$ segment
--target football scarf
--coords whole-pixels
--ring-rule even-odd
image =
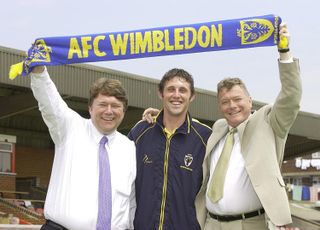
[[[60,37],[46,37],[36,39],[32,46],[28,51],[28,55],[22,62],[12,65],[10,69],[9,78],[12,79],[20,75],[26,76],[31,71],[34,66],[41,65],[51,66],[78,63],[119,60],[183,54],[235,49],[239,49],[256,47],[277,45],[279,42],[279,26],[281,22],[281,18],[274,15],[266,15],[261,16],[238,19],[217,21],[204,23],[163,27],[122,32],[105,33]]]

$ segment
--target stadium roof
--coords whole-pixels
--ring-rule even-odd
[[[102,77],[114,78],[120,80],[126,89],[129,99],[129,107],[124,120],[119,129],[120,132],[127,133],[140,118],[144,109],[150,107],[160,108],[161,104],[157,96],[157,85],[159,81],[150,78],[105,68],[82,64],[76,65],[68,65],[52,67],[48,67],[51,76],[61,94],[69,106],[80,114],[85,117],[89,117],[87,106],[87,102],[89,85],[97,78]],[[0,46],[0,124],[0,134],[12,135],[17,136],[17,144],[38,147],[46,147],[51,148],[53,145],[47,129],[42,119],[37,107],[37,103],[32,94],[30,87],[30,79],[27,77],[19,77],[14,80],[8,78],[9,67],[23,59],[24,52],[17,50]],[[315,152],[320,151],[320,115],[300,111],[290,132],[285,151],[285,159],[306,155]],[[211,126],[217,119],[221,117],[217,109],[217,100],[216,93],[206,90],[196,89],[197,96],[190,109],[192,116]],[[254,101],[253,106],[255,110],[264,105],[265,103]]]

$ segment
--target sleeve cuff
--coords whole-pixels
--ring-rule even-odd
[[[290,58],[286,60],[280,60],[279,58],[279,62],[282,63],[290,63],[294,62],[294,60],[292,56],[291,58]]]
[[[44,70],[44,71],[40,73],[34,73],[32,72],[29,74],[33,77],[39,78],[44,77],[48,75],[47,68],[45,65]]]

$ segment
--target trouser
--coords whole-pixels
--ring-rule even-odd
[[[68,230],[68,229],[50,220],[46,220],[46,223],[42,226],[40,230]]]

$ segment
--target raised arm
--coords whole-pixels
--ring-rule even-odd
[[[54,142],[56,143],[62,140],[64,136],[64,130],[66,130],[67,125],[66,118],[71,111],[61,97],[55,85],[51,79],[47,71],[45,66],[35,66],[30,74],[31,80],[31,87],[34,96],[38,102],[40,112],[41,112],[43,119],[47,126],[50,132],[50,134]]]
[[[279,94],[275,102],[272,110],[269,116],[269,121],[275,133],[280,137],[284,138],[288,133],[292,125],[295,120],[300,108],[300,104],[302,93],[302,88],[300,76],[300,70],[299,63],[298,59],[293,58],[289,48],[290,34],[286,24],[280,24],[280,40],[284,42],[280,42],[278,48],[280,58],[279,59],[279,68],[281,85],[281,89]]]

